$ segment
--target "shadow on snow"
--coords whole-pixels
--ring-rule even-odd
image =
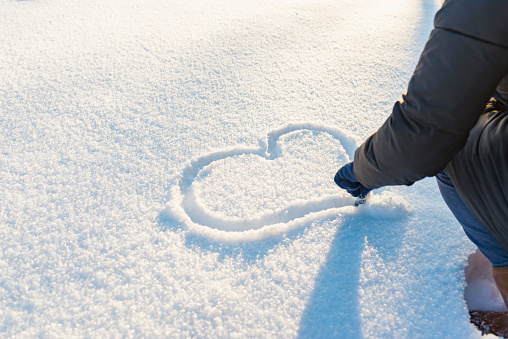
[[[316,279],[314,287],[302,316],[298,333],[299,338],[362,338],[362,321],[360,311],[360,275],[362,255],[366,242],[377,250],[379,254],[385,261],[396,260],[398,251],[405,233],[406,218],[397,220],[391,219],[380,219],[360,214],[346,216],[343,224],[339,227],[331,246],[327,257]]]

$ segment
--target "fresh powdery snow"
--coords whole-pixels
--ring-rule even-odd
[[[469,323],[468,306],[499,310],[499,295],[483,270],[469,271],[470,283],[464,301],[466,259],[475,250],[442,201],[432,178],[404,187],[377,189],[365,205],[354,207],[355,199],[333,184],[335,170],[352,159],[355,148],[384,121],[405,88],[432,26],[433,17],[440,4],[435,0],[167,0],[27,0],[0,0],[0,336],[19,338],[117,337],[212,338],[478,338],[482,335]]]

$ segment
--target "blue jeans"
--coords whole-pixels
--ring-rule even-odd
[[[442,196],[445,202],[458,221],[462,226],[466,234],[469,238],[490,261],[494,267],[508,266],[508,253],[499,244],[487,230],[469,210],[457,192],[448,174],[444,170],[436,175],[437,182]]]

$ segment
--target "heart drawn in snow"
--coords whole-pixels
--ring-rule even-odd
[[[259,147],[238,147],[219,151],[198,157],[190,162],[183,170],[171,192],[171,199],[168,206],[168,211],[184,224],[190,231],[220,240],[233,241],[255,240],[286,232],[318,218],[346,213],[352,213],[356,210],[353,206],[355,199],[334,184],[333,175],[340,166],[350,161],[357,146],[355,139],[339,129],[311,123],[296,123],[269,132],[266,140],[261,141]]]

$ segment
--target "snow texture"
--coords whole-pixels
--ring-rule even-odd
[[[230,241],[257,240],[271,236],[286,233],[296,227],[307,224],[315,219],[347,213],[355,213],[355,199],[344,191],[338,193],[331,179],[336,168],[336,157],[340,158],[344,164],[350,162],[354,155],[357,145],[354,139],[341,130],[310,123],[293,123],[268,133],[267,141],[262,141],[259,148],[235,148],[219,151],[205,155],[191,161],[189,165],[182,170],[182,174],[172,191],[173,200],[167,212],[180,220],[190,230],[218,240]],[[369,213],[382,217],[394,213],[403,214],[411,208],[402,200],[398,204],[393,200],[380,199],[376,197],[367,203]],[[279,140],[287,135],[294,146],[283,145]],[[284,156],[286,152],[292,153],[292,160]],[[279,180],[275,181],[273,173],[278,173]],[[207,185],[198,186],[197,182],[207,182]],[[206,206],[206,202],[214,203],[213,207]],[[330,137],[322,136],[318,133],[327,133]],[[312,130],[313,134],[299,132]],[[216,192],[225,191],[222,196]]]
[[[335,170],[352,159],[353,149],[384,121],[405,88],[432,26],[432,19],[439,5],[435,0],[281,0],[147,1],[125,0],[0,0],[0,337],[32,337],[299,338],[481,338],[481,334],[470,324],[464,295],[466,258],[475,250],[441,200],[432,178],[411,186],[377,190],[366,204],[355,209],[354,200],[332,183]],[[481,305],[496,308],[496,296],[486,296]]]

